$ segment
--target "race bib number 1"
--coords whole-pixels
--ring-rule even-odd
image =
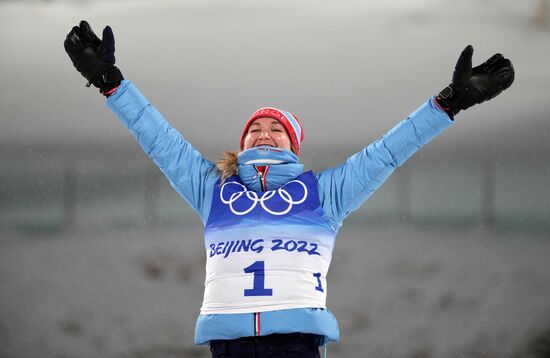
[[[253,273],[253,289],[244,289],[244,296],[273,296],[273,289],[267,288],[265,286],[265,261],[255,261],[253,264],[243,269],[245,273]],[[321,292],[325,292],[322,286],[321,277],[321,273],[316,273],[312,276],[316,278],[317,284],[314,289]]]
[[[271,289],[265,288],[265,266],[264,261],[255,261],[253,264],[243,269],[245,273],[253,273],[254,277],[253,282],[253,289],[244,289],[244,296],[273,296],[273,290]]]

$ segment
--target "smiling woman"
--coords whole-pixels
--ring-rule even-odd
[[[264,143],[273,146],[293,151],[298,156],[300,152],[300,144],[304,138],[303,130],[301,125],[296,116],[286,111],[281,110],[274,108],[266,107],[255,111],[245,125],[241,139],[240,147],[241,151]]]
[[[114,36],[110,27],[105,27],[101,41],[95,34],[87,22],[83,21],[69,32],[65,41],[65,48],[77,70],[107,98],[107,104],[135,137],[143,149],[156,163],[176,190],[197,212],[205,226],[206,275],[203,301],[195,332],[195,344],[209,344],[214,357],[254,356],[259,358],[286,357],[319,357],[318,346],[339,340],[339,331],[335,316],[326,308],[327,276],[337,233],[345,218],[375,192],[387,178],[415,152],[453,124],[455,114],[472,106],[495,97],[512,84],[515,74],[510,61],[498,53],[480,66],[472,68],[473,47],[469,46],[464,49],[456,65],[452,83],[436,96],[431,97],[406,119],[398,124],[385,135],[335,168],[316,173],[305,171],[298,157],[304,135],[299,120],[289,112],[269,107],[258,109],[247,121],[241,136],[239,153],[226,154],[226,167],[220,167],[207,160],[184,139],[144,97],[130,81],[124,80],[121,71],[115,66]]]
[[[296,116],[288,112],[273,108],[268,107],[260,109],[253,113],[245,125],[243,132],[241,136],[240,147],[241,151],[261,146],[265,146],[283,149],[292,152],[298,156],[300,152],[300,145],[303,140],[304,136],[301,125]],[[216,161],[216,167],[221,174],[222,182],[230,176],[239,174],[238,154],[234,152],[225,151],[222,157]],[[257,176],[266,179],[265,175],[269,166],[255,166]],[[269,164],[281,164],[280,160],[272,160]],[[257,164],[252,162],[246,164]]]
[[[281,123],[266,117],[256,119],[250,126],[244,139],[243,144],[244,150],[263,145],[275,147],[288,150],[291,150],[291,144],[289,136]]]

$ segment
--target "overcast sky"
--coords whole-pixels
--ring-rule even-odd
[[[206,155],[214,155],[223,149],[235,149],[244,122],[255,109],[265,106],[281,107],[294,113],[301,119],[305,132],[304,147],[343,146],[364,146],[384,133],[426,100],[448,84],[458,55],[468,43],[474,46],[474,66],[499,51],[513,60],[517,80],[510,89],[494,100],[460,114],[454,127],[437,140],[433,150],[443,146],[454,148],[538,152],[550,142],[550,122],[546,107],[550,96],[548,60],[550,56],[550,19],[545,26],[535,24],[537,1],[491,0],[309,1],[203,0],[167,1],[1,2],[0,7],[1,88],[0,139],[3,147],[46,145],[65,149],[99,145],[107,147],[125,145],[134,141],[123,126],[105,106],[102,98],[74,69],[63,49],[63,41],[68,31],[82,19],[87,19],[99,35],[105,25],[110,24],[115,32],[117,64],[124,73],[188,140]]]

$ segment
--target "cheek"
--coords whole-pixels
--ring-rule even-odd
[[[255,139],[255,137],[254,135],[249,133],[249,134],[246,135],[243,142],[243,147],[245,148],[253,143]]]
[[[286,145],[290,146],[290,139],[286,133],[284,134],[280,134],[275,137],[276,140],[279,145]]]

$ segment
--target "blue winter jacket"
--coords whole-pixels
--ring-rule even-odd
[[[401,165],[413,154],[453,123],[447,114],[434,104],[432,97],[422,105],[407,118],[395,126],[387,133],[337,167],[316,174],[320,202],[326,218],[336,230],[340,227],[344,218],[357,208],[385,181],[395,168]],[[125,80],[106,103],[122,121],[144,150],[155,162],[175,189],[195,210],[206,224],[209,214],[214,186],[219,177],[213,163],[207,160],[184,139],[147,100],[130,81]],[[339,340],[338,323],[329,310],[316,308],[307,309],[301,308],[261,313],[261,335],[296,332],[313,333],[323,337],[320,344]],[[205,344],[214,339],[231,339],[255,335],[255,314],[201,314],[196,323],[195,344]]]

